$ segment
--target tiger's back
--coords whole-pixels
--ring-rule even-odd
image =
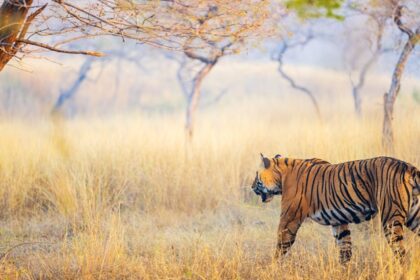
[[[413,201],[413,176],[418,170],[413,166],[400,160],[388,157],[379,157],[370,159],[353,161],[337,164],[333,164],[317,159],[304,160],[297,163],[293,170],[286,180],[292,182],[296,189],[283,192],[284,200],[302,198],[299,204],[306,216],[323,225],[338,225],[352,223],[359,223],[373,218],[380,209],[390,208],[396,199],[400,207],[399,211],[408,212]],[[394,195],[396,193],[401,193],[392,201],[385,199]],[[384,219],[390,214],[383,211]]]

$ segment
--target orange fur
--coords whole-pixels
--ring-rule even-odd
[[[393,158],[383,157],[334,164],[318,159],[294,159],[277,156],[271,159],[262,156],[264,165],[258,172],[252,187],[257,194],[261,195],[263,202],[270,202],[275,194],[281,194],[281,214],[278,232],[278,242],[276,256],[285,255],[294,243],[299,228],[307,217],[323,225],[332,225],[336,241],[340,248],[340,260],[343,264],[351,259],[351,239],[348,223],[358,223],[369,220],[379,213],[381,218],[385,235],[397,256],[402,256],[406,253],[403,244],[403,224],[420,235],[420,201],[417,196],[419,192],[420,171],[408,163]]]

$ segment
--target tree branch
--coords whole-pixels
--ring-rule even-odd
[[[396,8],[394,16],[394,21],[397,26],[403,33],[407,34],[410,38],[414,36],[415,34],[411,29],[403,24],[401,20],[403,5],[402,7],[401,5]]]
[[[210,59],[203,56],[201,56],[195,53],[188,48],[184,48],[184,52],[187,57],[191,59],[198,60],[205,64],[211,64],[213,61]]]
[[[272,57],[278,62],[278,70],[281,76],[289,83],[291,87],[306,94],[310,99],[315,109],[318,119],[322,120],[321,114],[317,100],[311,91],[305,87],[298,85],[293,78],[286,73],[284,69],[284,56],[286,52],[289,48],[292,48],[300,45],[304,46],[310,42],[314,37],[311,31],[304,39],[303,41],[294,43],[290,43],[286,41],[284,41],[276,57]]]
[[[119,28],[119,27],[109,21],[103,19],[97,16],[92,13],[81,8],[73,4],[67,3],[66,1],[58,0],[53,0],[53,2],[55,2],[61,5],[70,7],[74,9],[87,15],[88,16],[93,18],[101,22],[114,27]]]
[[[18,39],[17,42],[25,44],[31,45],[50,50],[51,51],[62,53],[71,54],[77,54],[93,56],[98,57],[102,57],[105,55],[104,54],[100,52],[90,51],[78,51],[66,50],[60,49],[50,45],[38,42],[33,41],[26,39]]]

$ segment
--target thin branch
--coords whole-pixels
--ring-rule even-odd
[[[119,27],[112,23],[97,16],[73,4],[60,0],[53,0],[53,2],[55,2],[61,5],[70,7],[89,16],[90,17],[94,18],[100,22],[101,22],[114,27],[119,28]]]
[[[305,87],[297,84],[294,79],[285,72],[284,67],[284,56],[287,50],[291,47],[295,47],[300,45],[304,46],[310,42],[314,38],[311,31],[304,39],[303,41],[294,43],[289,43],[285,40],[276,57],[272,57],[278,62],[278,70],[281,76],[289,83],[291,87],[306,94],[310,99],[316,111],[317,116],[320,120],[322,119],[321,114],[318,103],[315,97],[311,91]]]
[[[105,54],[100,52],[92,51],[80,51],[66,50],[60,49],[50,45],[25,39],[18,39],[17,42],[25,44],[31,45],[50,50],[51,51],[62,53],[71,54],[77,54],[93,56],[97,57],[101,57],[105,56]]]
[[[298,85],[293,78],[292,78],[284,71],[282,63],[280,66],[279,64],[278,70],[282,77],[287,81],[288,81],[291,87],[304,93],[310,98],[316,110],[317,116],[320,117],[320,110],[318,104],[318,103],[310,90],[303,86]]]

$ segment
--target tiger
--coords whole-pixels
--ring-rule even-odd
[[[277,155],[273,158],[268,158],[261,155],[262,165],[257,172],[251,189],[261,197],[263,203],[268,203],[277,195],[281,195],[281,210],[275,255],[276,259],[287,254],[295,241],[298,230],[307,217],[322,225],[331,226],[334,238],[339,250],[339,260],[340,264],[346,264],[352,259],[352,242],[349,224],[356,224],[373,219],[379,212],[383,229],[387,241],[397,258],[403,262],[406,251],[403,243],[404,225],[420,236],[420,171],[412,165],[403,161],[389,157],[379,157],[333,164],[321,159],[296,159],[284,157]]]

